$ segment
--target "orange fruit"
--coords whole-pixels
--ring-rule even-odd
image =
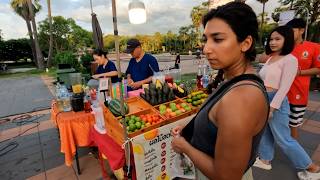
[[[154,129],[152,130],[145,133],[144,132],[144,136],[145,140],[151,140],[158,136],[159,132],[159,130],[158,129]]]

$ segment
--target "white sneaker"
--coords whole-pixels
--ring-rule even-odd
[[[261,161],[259,157],[257,157],[255,163],[254,162],[253,166],[263,169],[267,170],[271,170],[272,168],[271,164],[266,164]]]
[[[320,172],[313,173],[305,170],[305,171],[298,172],[297,174],[300,180],[320,180]]]

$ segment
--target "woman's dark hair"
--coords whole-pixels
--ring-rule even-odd
[[[236,35],[238,42],[242,42],[249,36],[251,36],[253,40],[252,44],[248,51],[245,52],[245,57],[251,61],[254,61],[256,56],[255,43],[258,38],[258,24],[256,15],[250,6],[246,5],[245,3],[237,2],[231,2],[224,5],[217,7],[217,9],[213,9],[204,16],[202,20],[203,26],[205,27],[208,21],[214,18],[218,18],[226,22],[231,28]]]
[[[280,55],[286,55],[291,53],[294,47],[294,35],[293,31],[290,27],[286,26],[280,26],[271,31],[271,32],[268,37],[267,42],[265,49],[266,54],[268,55],[272,53],[273,52],[270,47],[270,41],[271,35],[273,32],[277,32],[278,33],[282,36],[284,37],[284,43],[280,53]]]
[[[97,55],[100,56],[104,55],[105,58],[107,58],[107,56],[108,52],[101,49],[96,49],[93,51],[93,55]]]
[[[254,62],[256,55],[255,43],[258,38],[258,24],[256,15],[252,8],[244,3],[238,2],[231,2],[224,5],[218,7],[210,11],[203,17],[202,21],[204,28],[209,21],[214,18],[218,18],[224,21],[231,27],[232,31],[236,34],[238,42],[242,42],[249,36],[251,36],[253,40],[251,47],[245,52],[245,57],[249,60]],[[210,87],[216,88],[216,87],[223,79],[223,70],[219,70],[218,75],[219,75],[214,81]]]

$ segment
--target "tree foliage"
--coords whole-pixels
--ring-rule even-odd
[[[55,52],[67,51],[75,51],[80,48],[87,47],[91,47],[92,45],[92,33],[88,31],[85,30],[75,23],[75,21],[71,18],[65,19],[64,17],[60,16],[54,16],[52,19],[53,33],[52,31],[53,39],[53,44]],[[40,45],[46,53],[49,49],[50,32],[49,31],[49,22],[47,18],[39,23],[39,33]]]
[[[319,42],[320,40],[320,34],[319,30],[320,24],[320,0],[307,0],[309,1],[303,0],[279,0],[279,1],[282,6],[281,8],[277,8],[272,15],[273,20],[278,20],[279,16],[280,13],[286,10],[292,9],[296,10],[296,16],[299,17],[306,19],[307,9],[309,12],[309,24],[308,39],[312,41]]]
[[[29,39],[14,39],[16,40],[0,41],[0,61],[17,61],[21,59],[27,60],[28,58],[32,59],[32,52],[30,43]]]

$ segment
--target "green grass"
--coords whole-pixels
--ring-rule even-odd
[[[195,81],[196,77],[196,73],[190,73],[186,74],[182,74],[181,76],[181,80],[184,81],[192,81],[194,79]]]
[[[2,73],[1,71],[0,75],[0,78],[11,78],[16,77],[14,78],[18,77],[33,76],[47,75],[49,76],[56,77],[56,68],[51,68],[50,67],[49,72],[43,71],[45,70],[33,69],[25,72],[9,73],[6,72]]]

